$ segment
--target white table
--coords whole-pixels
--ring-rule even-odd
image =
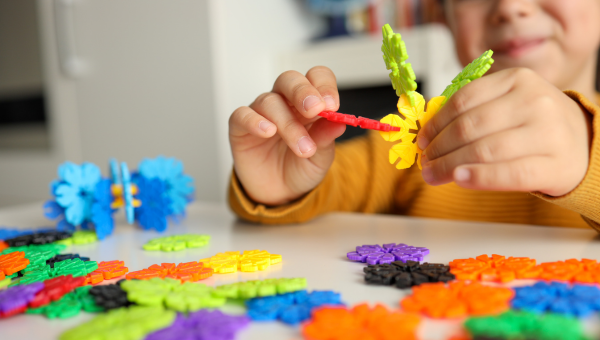
[[[212,286],[241,281],[282,277],[307,277],[309,290],[334,290],[341,293],[344,301],[350,305],[362,302],[380,302],[397,309],[400,298],[409,292],[386,286],[369,286],[364,283],[362,272],[363,264],[347,261],[345,254],[361,244],[403,243],[427,247],[432,251],[425,261],[447,263],[452,259],[473,257],[483,254],[495,254],[532,257],[541,262],[578,258],[600,258],[600,237],[591,229],[574,229],[504,224],[463,222],[412,218],[384,215],[369,215],[341,213],[326,215],[306,224],[279,226],[262,226],[241,222],[223,205],[195,202],[188,210],[188,217],[179,225],[171,225],[164,234],[143,231],[138,227],[119,222],[114,234],[100,243],[70,247],[67,251],[89,257],[95,261],[124,260],[130,271],[142,269],[156,263],[167,262],[188,262],[210,256],[222,251],[260,249],[283,255],[283,262],[266,270],[253,273],[217,274],[201,282]],[[0,321],[0,339],[54,339],[65,330],[90,319],[94,314],[82,313],[75,318],[50,320],[43,316],[33,315],[21,315]],[[202,248],[170,253],[143,251],[142,244],[155,237],[183,233],[210,234],[212,239],[209,245]],[[27,228],[51,225],[43,216],[41,204],[0,210],[0,226]],[[240,334],[239,339],[302,339],[298,328],[290,327],[278,322],[252,323],[249,328]],[[460,322],[425,320],[421,328],[422,339],[442,339],[459,329]],[[594,317],[585,323],[591,333],[600,334],[600,318]],[[231,312],[243,312],[232,307]]]

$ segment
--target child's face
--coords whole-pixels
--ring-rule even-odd
[[[446,18],[455,38],[456,49],[460,62],[465,65],[477,57],[486,50],[493,49],[495,62],[492,71],[515,67],[524,67],[532,69],[559,88],[564,89],[572,84],[585,72],[593,71],[596,61],[596,53],[600,44],[600,0],[446,0]]]

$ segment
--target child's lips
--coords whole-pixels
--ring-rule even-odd
[[[547,39],[545,38],[525,39],[522,38],[518,39],[513,39],[505,41],[492,49],[495,53],[499,54],[503,54],[508,56],[512,58],[518,58],[530,52],[534,49],[542,45]]]

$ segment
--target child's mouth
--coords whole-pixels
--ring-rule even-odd
[[[519,38],[508,40],[500,44],[493,48],[494,52],[500,54],[504,54],[512,58],[518,58],[530,52],[534,49],[542,45],[546,40],[546,38],[527,39],[523,38]]]

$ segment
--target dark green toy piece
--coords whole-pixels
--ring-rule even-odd
[[[446,88],[441,95],[446,97],[441,105],[444,105],[449,98],[461,88],[470,82],[483,76],[490,68],[494,61],[492,58],[493,52],[492,50],[488,50],[479,57],[466,66],[452,81],[452,83],[448,86]]]
[[[404,41],[402,41],[401,34],[394,32],[389,24],[385,24],[382,29],[383,37],[383,44],[381,49],[383,53],[383,58],[387,69],[391,71],[389,75],[397,95],[399,98],[402,94],[406,94],[412,107],[416,106],[416,98],[414,92],[418,86],[415,81],[416,77],[410,63],[405,62],[408,58],[406,47]]]

